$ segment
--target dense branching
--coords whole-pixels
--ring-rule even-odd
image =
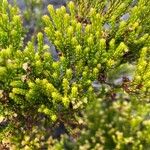
[[[106,1],[108,0],[92,1],[76,0],[67,4],[67,8],[63,6],[57,10],[51,5],[47,6],[49,14],[42,16],[41,32],[39,32],[26,43],[24,40],[26,32],[26,27],[23,27],[23,17],[16,5],[12,6],[5,0],[1,0],[0,7],[0,122],[0,140],[4,147],[5,143],[11,149],[71,149],[78,149],[111,150],[115,149],[122,150],[129,149],[134,150],[139,149],[147,150],[150,146],[150,119],[149,121],[150,107],[149,103],[150,97],[150,47],[149,25],[150,3],[146,0],[140,0],[135,3],[131,0],[126,0]],[[57,54],[57,59],[54,59],[49,45],[45,41],[46,36],[52,45],[56,48]],[[66,132],[66,136],[62,137],[60,136]],[[125,14],[128,18],[123,18]]]

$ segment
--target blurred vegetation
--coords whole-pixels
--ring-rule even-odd
[[[5,0],[0,0],[0,103],[0,149],[29,150],[40,149],[57,150],[61,150],[65,149],[70,150],[92,150],[127,150],[149,150],[150,144],[150,107],[149,102],[150,98],[150,41],[149,30],[150,2],[147,0],[140,0],[133,4],[132,0],[103,1],[79,0],[68,2],[67,6],[56,9],[51,5],[47,5],[48,13],[43,14],[42,10],[44,5],[43,1],[25,1],[25,11],[22,13],[16,4],[12,5]],[[57,49],[57,60],[53,58],[50,47],[45,41],[45,37]],[[33,29],[35,32],[29,31],[27,36],[27,29]],[[123,18],[124,14],[129,17]]]

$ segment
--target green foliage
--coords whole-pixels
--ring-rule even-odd
[[[4,1],[0,3],[0,49],[9,47],[10,45],[15,49],[20,49],[18,48],[22,47],[23,35],[23,30],[22,21],[19,10],[16,6],[12,7],[11,5],[7,4],[9,3],[5,0]]]
[[[143,15],[149,16],[149,1],[145,0],[139,0],[135,6],[131,6],[132,1],[128,0],[124,1],[120,0],[116,1],[81,1],[69,2],[67,6],[68,12],[64,6],[55,10],[52,5],[48,5],[49,14],[42,17],[43,22],[42,31],[35,37],[25,45],[23,41],[24,37],[24,29],[21,16],[17,6],[12,6],[5,0],[3,0],[0,6],[0,106],[0,118],[2,118],[0,124],[0,135],[2,143],[7,144],[12,149],[73,149],[113,150],[114,149],[123,150],[127,149],[136,150],[136,149],[147,150],[150,146],[150,139],[149,135],[150,129],[149,117],[150,109],[149,100],[150,96],[150,57],[149,26],[148,22]],[[51,54],[49,45],[44,44],[45,34],[58,51],[58,60],[56,61]],[[64,126],[69,136],[63,138],[54,136],[59,127]],[[129,13],[130,17],[126,20],[122,20],[121,16],[126,13]],[[110,25],[108,29],[104,28],[106,24]],[[106,6],[108,11],[104,12]],[[28,12],[29,16],[34,14]],[[51,136],[58,138],[54,140]]]
[[[99,99],[88,108],[87,117],[87,121],[88,130],[84,131],[83,135],[79,141],[79,144],[77,149],[107,149],[111,150],[115,149],[119,149],[123,150],[128,149],[134,150],[135,149],[149,149],[149,145],[150,139],[149,134],[148,134],[150,129],[149,118],[149,113],[150,105],[148,104],[147,103],[146,107],[144,103],[139,101],[137,103],[137,98],[136,100],[135,96],[130,96],[130,102],[127,102],[124,98],[118,97],[118,101],[112,102],[108,101],[104,101],[101,99]]]

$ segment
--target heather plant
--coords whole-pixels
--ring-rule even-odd
[[[15,49],[20,49],[22,47],[23,43],[22,44],[23,38],[23,34],[24,32],[22,24],[22,21],[19,9],[18,8],[14,6],[15,7],[10,6],[7,1],[1,1],[0,6],[0,50],[2,50],[2,48],[6,48],[10,46]]]
[[[147,149],[150,147],[149,126],[149,116],[150,110],[149,106],[150,90],[150,68],[149,27],[148,20],[143,18],[143,14],[148,17],[149,11],[149,1],[145,0],[140,0],[133,6],[131,6],[131,1],[120,1],[112,2],[104,1],[95,4],[91,3],[89,11],[83,15],[80,7],[84,6],[86,11],[87,5],[83,5],[86,1],[74,2],[68,2],[67,9],[63,6],[57,10],[51,5],[47,6],[49,14],[42,16],[43,23],[41,31],[25,45],[24,41],[25,27],[23,28],[22,17],[17,6],[12,6],[5,0],[3,0],[0,6],[0,90],[0,113],[1,117],[0,130],[0,141],[11,149],[96,149],[116,149],[120,150],[125,149]],[[50,50],[50,46],[45,43],[45,34],[50,43],[54,45],[57,51],[57,59],[54,59]],[[122,20],[121,16],[128,11],[130,14],[128,20]],[[103,13],[105,6],[109,11]],[[66,132],[66,137],[60,137]],[[107,24],[109,28],[104,27]]]
[[[108,43],[109,42],[111,38],[115,38],[116,42],[120,43],[121,41],[125,42],[126,45],[130,47],[130,50],[135,51],[139,51],[143,46],[142,42],[144,45],[148,42],[149,36],[149,19],[144,17],[144,15],[148,17],[150,16],[150,10],[148,6],[150,5],[149,1],[139,1],[133,2],[132,0],[128,0],[122,1],[123,0],[113,1],[94,1],[86,0],[88,1],[80,0],[75,0],[76,5],[78,6],[77,9],[76,18],[81,22],[85,24],[90,21],[89,16],[90,18],[90,8],[92,7],[94,8],[93,13],[94,18],[92,19],[96,20],[96,13],[98,12],[99,17],[100,17],[99,21],[99,25],[95,28],[94,29],[96,32],[99,28],[100,30]],[[132,53],[131,51],[125,55],[133,59],[135,58],[135,52]],[[96,8],[97,4],[99,9]],[[81,13],[84,12],[85,14]]]
[[[82,133],[76,142],[72,141],[68,137],[63,137],[61,143],[60,141],[59,146],[63,149],[64,147],[68,149],[81,149],[79,150],[88,149],[92,149],[97,150],[104,149],[114,150],[112,149],[124,150],[129,149],[133,150],[140,149],[148,150],[150,145],[150,139],[149,135],[150,129],[150,122],[149,115],[150,109],[149,100],[150,96],[149,71],[150,71],[149,66],[150,65],[149,58],[149,51],[147,48],[143,48],[140,53],[140,57],[136,66],[135,74],[134,75],[133,80],[128,80],[130,79],[124,77],[122,80],[122,84],[117,86],[109,87],[105,87],[105,90],[101,89],[98,94],[96,99],[89,104],[84,113],[84,119],[79,117],[80,123],[81,121],[84,125],[86,121],[86,128],[82,132]]]

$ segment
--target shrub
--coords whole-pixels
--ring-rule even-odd
[[[92,2],[90,10],[87,14],[82,14],[81,6],[86,6],[84,1],[80,3],[77,1],[68,3],[68,12],[64,6],[55,10],[52,5],[48,5],[49,15],[42,16],[43,24],[43,29],[25,45],[24,40],[25,29],[22,24],[22,19],[19,10],[16,6],[12,6],[5,0],[3,0],[0,6],[0,85],[0,113],[2,118],[0,131],[2,144],[7,144],[12,149],[111,149],[148,149],[150,141],[149,133],[150,125],[149,121],[150,69],[149,28],[148,21],[143,16],[149,16],[149,1],[144,0],[140,0],[132,7],[132,0],[120,1],[113,3],[108,1],[95,5]],[[50,46],[45,44],[45,33],[49,40],[57,48],[57,61],[50,52]],[[129,18],[125,20],[120,17],[129,12]],[[66,138],[62,138],[58,132],[69,134]],[[104,13],[104,8],[109,5],[107,13]],[[63,129],[63,131],[58,130]]]

